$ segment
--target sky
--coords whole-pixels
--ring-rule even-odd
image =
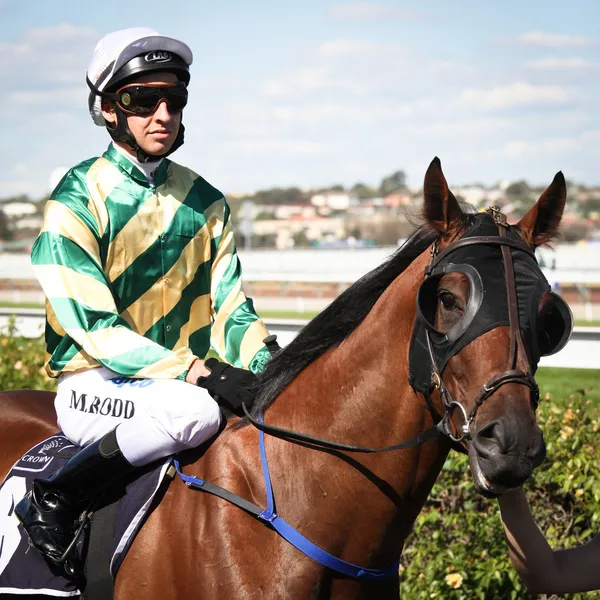
[[[0,1],[0,79],[5,85],[0,102],[0,198],[25,193],[36,199],[50,192],[51,175],[103,152],[111,139],[103,128],[94,125],[87,111],[86,69],[97,41],[112,30],[144,25],[187,42],[194,54],[189,103],[183,114],[187,142],[171,158],[193,169],[225,193],[246,193],[278,186],[310,188],[339,184],[350,186],[358,182],[377,186],[383,177],[402,168],[411,187],[418,187],[433,156],[439,156],[450,185],[525,179],[535,185],[547,185],[559,169],[571,180],[590,185],[600,184],[599,152],[600,135],[600,1],[506,0],[418,0],[375,2],[252,0],[211,1],[105,0],[99,3],[64,0]]]

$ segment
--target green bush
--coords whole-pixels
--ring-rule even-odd
[[[45,350],[45,345],[42,338],[29,339],[15,335],[16,330],[14,319],[10,319],[7,328],[0,330],[0,391],[32,389],[56,391],[56,380],[48,377],[43,367]]]
[[[481,497],[474,488],[466,456],[451,452],[409,539],[404,551],[401,572],[401,598],[416,600],[436,598],[447,600],[485,599],[490,600],[519,599],[527,600],[539,597],[527,592],[509,561],[497,502]],[[597,439],[600,426],[600,373],[596,371],[541,369],[538,378],[542,393],[542,401],[538,410],[538,421],[543,431],[547,446],[547,457],[524,487],[537,522],[553,548],[567,548],[587,542],[600,531],[600,453]],[[600,598],[599,591],[586,594],[572,594],[569,599]],[[553,377],[562,393],[559,397],[554,394]],[[565,397],[568,381],[573,392]]]

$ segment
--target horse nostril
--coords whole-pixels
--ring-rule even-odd
[[[492,421],[477,431],[474,441],[474,445],[478,452],[488,458],[492,454],[506,454],[509,448],[509,444],[507,438],[505,429],[500,421]]]

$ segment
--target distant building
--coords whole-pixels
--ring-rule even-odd
[[[306,204],[287,204],[279,205],[275,208],[274,215],[276,219],[281,219],[283,220],[295,217],[310,218],[315,217],[316,213],[315,207],[308,203]]]
[[[0,204],[0,208],[7,217],[12,219],[34,214],[38,211],[36,207],[33,203],[27,202],[16,201],[14,202],[8,202],[1,205]]]
[[[311,203],[317,207],[327,207],[333,210],[347,210],[352,205],[357,203],[356,199],[352,196],[350,194],[337,192],[332,192],[328,193],[316,194],[311,197]]]
[[[412,199],[410,195],[396,193],[386,196],[383,200],[383,206],[390,208],[399,208],[406,205],[411,203]]]

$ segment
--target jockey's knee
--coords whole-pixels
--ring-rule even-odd
[[[201,419],[195,412],[192,422],[182,430],[178,438],[179,443],[186,448],[195,448],[212,437],[218,432],[221,422],[222,414],[219,406],[212,398],[208,398],[204,402]]]
[[[159,425],[172,439],[178,451],[199,446],[218,432],[221,422],[222,415],[219,407],[205,389],[190,387],[184,395],[174,398],[164,399],[164,402],[155,402],[152,409],[152,416]]]

